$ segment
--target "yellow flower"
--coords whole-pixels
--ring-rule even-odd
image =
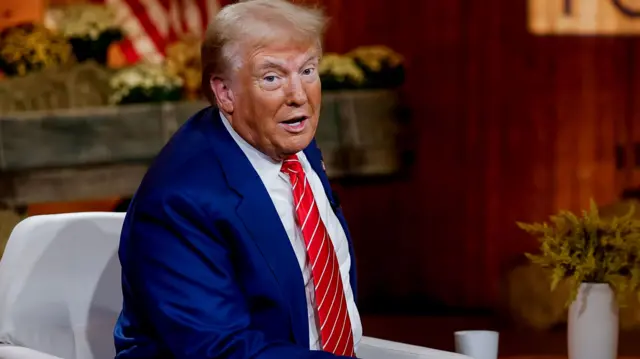
[[[346,55],[359,62],[364,66],[371,71],[376,72],[381,71],[383,63],[387,63],[391,67],[396,67],[402,65],[404,61],[403,57],[388,47],[380,45],[375,46],[364,46],[356,48]]]
[[[201,82],[201,75],[200,50],[201,40],[196,37],[187,37],[168,46],[166,50],[166,65],[167,71],[173,75],[181,77],[184,81],[186,90],[190,92],[198,92]]]
[[[328,53],[323,56],[318,69],[320,74],[334,77],[337,81],[342,82],[348,79],[357,84],[363,83],[365,79],[364,71],[359,67],[352,58],[333,53]]]
[[[28,24],[23,24],[3,30],[0,34],[0,65],[2,69],[10,75],[25,75],[30,71],[42,69],[66,63],[72,59],[72,49],[70,44],[62,37],[53,33],[47,29],[40,25]]]

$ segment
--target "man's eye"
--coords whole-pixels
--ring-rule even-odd
[[[313,74],[314,70],[313,68],[308,68],[304,70],[303,73],[305,75],[309,75]]]
[[[276,80],[276,76],[270,75],[272,76],[268,76],[264,77],[264,80],[267,82],[274,82]]]

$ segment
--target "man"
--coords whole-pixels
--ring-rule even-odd
[[[184,359],[245,358],[273,359],[354,357],[363,331],[355,302],[355,269],[352,246],[342,212],[334,201],[314,137],[320,112],[321,94],[318,66],[321,55],[321,38],[326,22],[321,12],[279,0],[251,0],[224,7],[209,26],[202,48],[203,89],[214,106],[197,113],[178,131],[154,161],[134,197],[123,228],[120,250],[124,307],[114,332],[118,358],[177,358]]]

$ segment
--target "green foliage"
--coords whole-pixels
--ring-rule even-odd
[[[571,281],[572,289],[569,304],[575,299],[580,284],[584,282],[609,284],[617,295],[619,302],[629,293],[638,293],[640,288],[640,221],[633,218],[634,206],[625,216],[608,219],[601,219],[596,204],[592,199],[590,211],[583,211],[581,218],[568,211],[562,211],[558,214],[550,217],[551,223],[516,223],[520,228],[537,238],[540,243],[540,254],[526,254],[532,262],[552,271],[551,288],[555,289],[559,282],[567,279]]]

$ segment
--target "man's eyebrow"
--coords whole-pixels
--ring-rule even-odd
[[[305,65],[310,63],[311,62],[318,62],[320,58],[320,56],[316,55],[314,55],[310,57],[304,62]]]
[[[273,68],[281,70],[286,70],[286,65],[284,62],[273,59],[265,59],[258,67],[259,70],[269,69],[273,69]]]

